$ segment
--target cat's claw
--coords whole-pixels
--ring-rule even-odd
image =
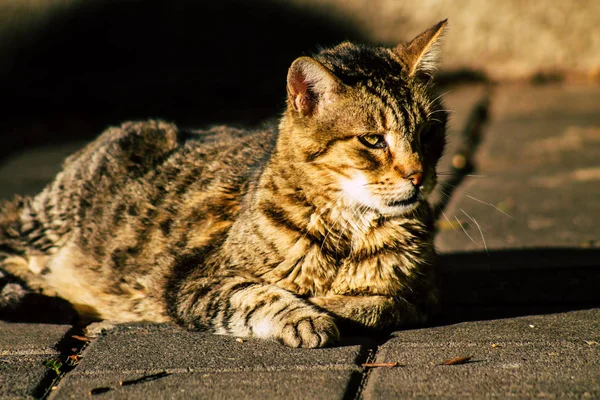
[[[286,323],[281,333],[279,340],[284,344],[291,347],[314,348],[330,346],[336,343],[340,337],[339,331],[332,317],[325,314],[317,315],[305,316],[295,321],[291,321]]]

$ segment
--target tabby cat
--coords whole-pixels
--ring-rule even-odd
[[[439,301],[434,267],[433,222],[427,198],[436,183],[435,168],[444,148],[447,115],[430,82],[436,62],[436,46],[447,22],[442,21],[407,43],[392,49],[343,43],[312,56],[294,60],[287,75],[287,108],[277,129],[250,132],[222,126],[199,132],[183,132],[173,125],[162,121],[130,122],[104,132],[99,138],[67,159],[56,179],[34,198],[19,198],[3,204],[0,219],[0,260],[2,269],[24,280],[32,289],[67,299],[83,315],[115,321],[175,321],[189,328],[222,334],[273,339],[294,347],[320,347],[335,344],[343,330],[383,331],[424,321]]]

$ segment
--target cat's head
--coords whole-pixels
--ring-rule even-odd
[[[447,114],[430,84],[437,60],[436,48],[447,21],[442,21],[418,36],[409,43],[392,48],[372,47],[344,43],[311,57],[301,57],[294,61],[289,70],[287,80],[288,100],[286,113],[282,121],[279,149],[295,165],[302,164],[315,187],[323,188],[344,199],[345,203],[376,210],[383,215],[400,215],[411,211],[430,194],[436,183],[435,167],[444,149]]]

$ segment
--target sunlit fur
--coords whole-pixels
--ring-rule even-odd
[[[389,330],[424,321],[438,303],[433,242],[433,220],[426,199],[436,183],[435,166],[443,150],[446,114],[427,76],[421,73],[420,60],[432,61],[428,53],[445,25],[442,21],[409,44],[410,58],[399,49],[373,48],[346,43],[294,62],[287,77],[288,103],[278,129],[248,132],[223,126],[200,132],[182,132],[175,125],[154,121],[130,123],[106,131],[98,139],[66,160],[62,171],[44,191],[34,198],[20,198],[4,206],[0,219],[0,267],[28,282],[32,288],[68,299],[81,313],[117,321],[175,321],[188,327],[223,334],[274,339],[290,346],[317,347],[334,344],[342,333]],[[359,137],[380,134],[386,142],[384,148],[371,148]]]

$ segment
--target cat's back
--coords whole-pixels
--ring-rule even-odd
[[[173,124],[153,120],[140,122],[128,122],[108,129],[95,140],[66,159],[60,172],[44,190],[33,198],[19,198],[12,202],[1,205],[3,217],[0,221],[0,242],[20,252],[35,256],[50,256],[68,244],[75,245],[97,264],[119,264],[123,258],[111,250],[119,243],[129,242],[136,250],[128,250],[128,254],[134,255],[147,245],[151,236],[157,231],[162,234],[161,249],[177,241],[182,248],[187,245],[189,235],[204,236],[200,225],[205,222],[206,227],[227,225],[236,217],[240,204],[252,180],[259,175],[274,146],[276,134],[274,129],[247,131],[225,126],[196,131],[181,131]],[[112,257],[112,262],[108,263],[105,257]]]
[[[226,233],[238,214],[245,196],[268,159],[276,138],[273,130],[245,131],[229,127],[216,127],[205,131],[181,132],[174,125],[156,121],[127,123],[106,131],[93,142],[67,159],[57,178],[32,200],[23,203],[19,220],[13,219],[25,248],[27,269],[42,278],[42,287],[46,287],[75,304],[85,304],[104,318],[137,320],[141,315],[154,320],[166,319],[162,291],[173,268],[188,253],[203,247],[214,247]],[[121,304],[123,296],[135,300]]]
[[[167,202],[180,203],[190,193],[213,190],[224,185],[235,186],[244,184],[268,156],[274,140],[274,133],[267,130],[251,132],[223,126],[201,131],[181,131],[174,125],[159,121],[129,122],[117,127],[110,128],[87,146],[65,160],[61,173],[32,201],[32,212],[40,223],[52,221],[52,226],[61,228],[54,234],[61,236],[75,228],[89,230],[91,226],[102,226],[111,221],[112,228],[126,214],[132,217],[144,218],[143,207],[158,209]]]

